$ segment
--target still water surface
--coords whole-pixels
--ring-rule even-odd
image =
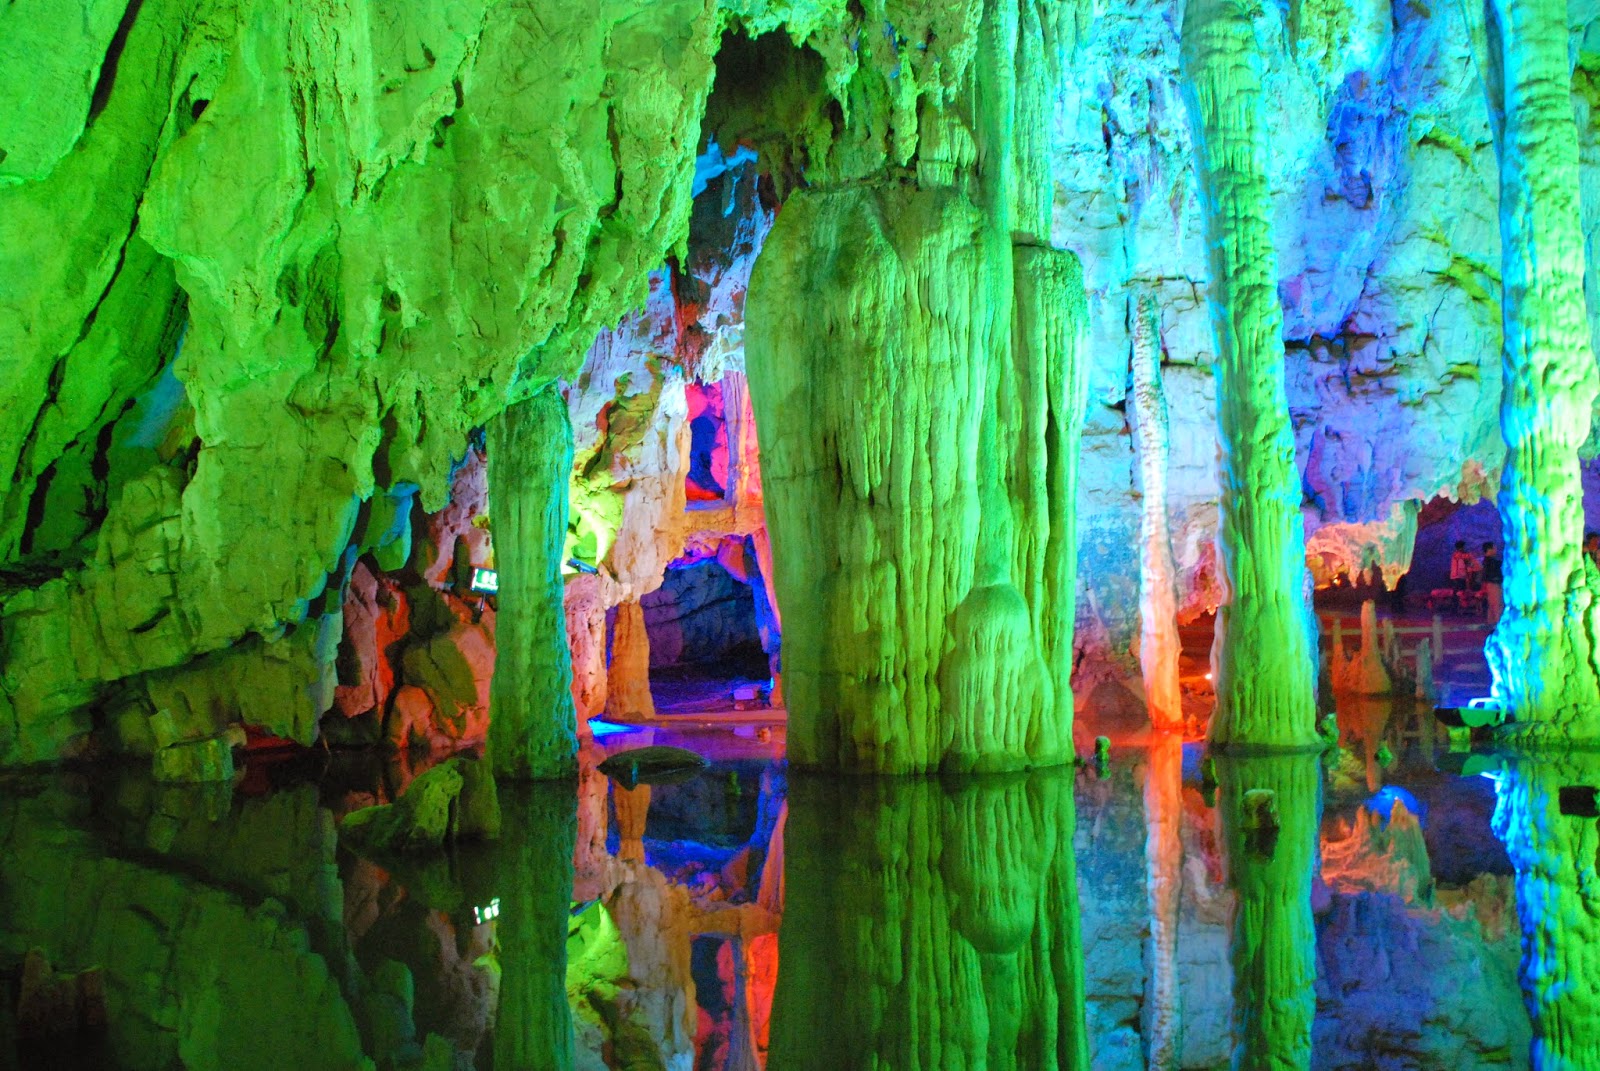
[[[393,794],[415,771],[354,757],[253,763],[237,787],[159,787],[135,771],[15,777],[0,783],[0,1068],[252,1069],[787,1069],[1212,1068],[1267,1059],[1284,1068],[1526,1068],[1532,1027],[1518,988],[1519,926],[1513,865],[1491,822],[1497,801],[1529,776],[1502,765],[1467,774],[1442,741],[1418,736],[1388,770],[1367,753],[1354,718],[1343,755],[1221,759],[1203,769],[1197,745],[1122,749],[1107,770],[1070,769],[994,778],[837,781],[786,773],[780,727],[763,741],[749,728],[678,734],[650,730],[605,738],[608,750],[666,741],[713,755],[711,768],[682,783],[625,789],[592,772],[573,785],[503,788],[503,838],[424,859],[366,857],[339,844],[338,817]],[[103,968],[105,1030],[43,1040],[16,1037],[20,963],[39,948],[58,972]]]

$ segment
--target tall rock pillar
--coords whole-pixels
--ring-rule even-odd
[[[1070,678],[1075,545],[1072,508],[1086,364],[1081,353],[1086,317],[1081,271],[1073,254],[1049,248],[1050,169],[1042,141],[1051,93],[1047,24],[1056,6],[1035,0],[993,0],[940,16],[954,23],[889,34],[864,29],[839,161],[807,172],[814,184],[790,196],[755,266],[747,306],[746,357],[761,446],[763,484],[785,628],[783,662],[791,760],[798,766],[883,773],[1017,769],[1066,761],[1072,756]],[[899,92],[916,79],[922,58],[906,41],[964,37],[977,41],[964,66],[938,69],[952,84],[924,97],[915,131],[900,128]]]
[[[490,506],[493,518],[499,588],[496,627],[497,654],[490,699],[489,755],[496,775],[520,778],[555,778],[576,773],[576,720],[571,688],[572,673],[563,602],[564,588],[561,566],[568,521],[568,481],[572,468],[573,442],[565,404],[553,386],[509,407],[490,423],[488,447]]]
[[[1158,730],[1179,730],[1184,725],[1178,669],[1181,646],[1177,623],[1177,582],[1168,515],[1167,473],[1170,453],[1170,427],[1161,369],[1161,341],[1158,328],[1159,313],[1153,292],[1142,288],[1134,299],[1131,366],[1141,497],[1140,528],[1140,662],[1150,722]]]
[[[1272,209],[1266,173],[1267,134],[1264,122],[1259,45],[1247,5],[1238,0],[1191,0],[1184,19],[1182,48],[1211,265],[1211,310],[1217,350],[1216,374],[1222,473],[1219,551],[1228,600],[1219,610],[1213,660],[1217,702],[1210,733],[1214,743],[1297,747],[1315,744],[1315,649],[1304,587],[1305,557],[1300,484],[1287,402]]]
[[[1568,10],[1564,0],[1492,0],[1504,99],[1500,168],[1504,344],[1502,362],[1501,428],[1508,448],[1499,499],[1505,538],[1505,610],[1488,649],[1496,695],[1517,721],[1531,727],[1558,727],[1563,736],[1600,737],[1600,685],[1595,666],[1595,591],[1587,584],[1581,550],[1584,522],[1578,449],[1587,437],[1598,385],[1583,289],[1585,258],[1579,203],[1579,149],[1570,89]]]

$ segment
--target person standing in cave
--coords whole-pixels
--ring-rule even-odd
[[[1459,607],[1465,609],[1468,603],[1469,578],[1476,564],[1474,556],[1468,551],[1464,540],[1457,540],[1450,562],[1450,580]]]
[[[1497,624],[1503,609],[1503,568],[1496,546],[1491,542],[1485,542],[1482,546],[1483,553],[1482,566],[1482,589],[1485,599],[1487,623],[1491,629]]]

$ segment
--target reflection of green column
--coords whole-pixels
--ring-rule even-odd
[[[1234,1069],[1283,1071],[1310,1066],[1311,1027],[1315,1008],[1315,936],[1311,906],[1312,879],[1318,861],[1321,775],[1320,754],[1310,752],[1267,756],[1218,756],[1219,808],[1229,885],[1236,895],[1230,949],[1233,972]]]
[[[572,465],[572,438],[565,403],[553,387],[512,405],[489,425],[488,467],[499,585],[496,665],[492,682],[489,750],[496,775],[541,778],[569,776],[576,771],[576,725],[571,693],[571,662],[566,631],[561,558],[567,531],[567,487]]]
[[[1266,169],[1268,138],[1263,115],[1260,47],[1247,5],[1240,0],[1189,0],[1183,27],[1183,59],[1191,90],[1191,119],[1211,257],[1211,311],[1217,350],[1215,369],[1222,469],[1218,550],[1229,597],[1217,615],[1216,708],[1210,733],[1214,742],[1305,746],[1315,743],[1314,651],[1303,583],[1305,574],[1301,492],[1287,402],[1272,209]]]
[[[550,783],[502,788],[503,830],[496,852],[498,867],[497,892],[500,905],[497,927],[501,976],[494,1028],[494,1068],[498,1071],[562,1071],[574,1065],[574,1027],[566,990],[566,944],[574,875],[573,862],[577,834],[576,799],[571,784]]]
[[[1505,611],[1488,648],[1497,694],[1519,722],[1556,723],[1587,737],[1600,736],[1600,683],[1596,677],[1590,607],[1596,595],[1587,586],[1580,546],[1585,520],[1578,450],[1588,436],[1597,383],[1584,291],[1585,254],[1580,212],[1579,147],[1571,94],[1566,0],[1491,0],[1491,36],[1498,42],[1504,128],[1499,142],[1504,332],[1501,425],[1507,448],[1499,501],[1505,533]]]
[[[1597,871],[1600,836],[1596,818],[1560,814],[1560,789],[1600,784],[1600,754],[1572,754],[1566,756],[1515,757],[1500,774],[1494,824],[1496,834],[1504,841],[1515,869],[1517,910],[1522,930],[1521,986],[1533,1021],[1532,1066],[1538,1071],[1573,1071],[1600,1067],[1600,875]]]
[[[1071,842],[1073,825],[1072,774],[1059,772],[965,781],[953,789],[937,781],[827,782],[796,778],[791,784],[785,846],[786,911],[780,936],[779,975],[772,1026],[771,1071],[875,1065],[911,1071],[957,1068],[1086,1069],[1081,943]]]

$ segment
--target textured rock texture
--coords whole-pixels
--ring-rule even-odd
[[[6,356],[0,460],[9,474],[0,526],[5,571],[0,763],[57,758],[92,725],[82,708],[115,682],[183,668],[199,655],[247,667],[286,657],[301,667],[251,721],[308,743],[329,697],[306,685],[333,663],[333,645],[282,646],[337,614],[348,548],[372,542],[362,530],[372,497],[416,488],[425,509],[440,509],[471,430],[579,365],[598,329],[639,304],[647,277],[688,228],[701,116],[725,14],[710,0],[510,6],[470,0],[417,12],[369,2],[327,10],[163,0],[73,15],[66,47],[38,47],[52,8],[10,6],[3,17],[5,84],[45,104],[9,114],[0,162],[0,349]],[[807,33],[836,16],[829,4],[785,9]],[[761,4],[740,4],[737,14],[770,28],[780,21]]]
[[[1288,393],[1308,543],[1321,578],[1381,561],[1392,579],[1409,563],[1408,510],[1439,495],[1471,501],[1496,488],[1504,452],[1499,431],[1501,244],[1495,131],[1485,74],[1492,66],[1482,4],[1261,4],[1256,19],[1264,65],[1268,184],[1279,260],[1275,282],[1282,310]],[[1084,26],[1063,78],[1056,142],[1055,236],[1084,259],[1095,355],[1081,469],[1079,637],[1091,654],[1127,657],[1137,633],[1135,540],[1140,507],[1134,488],[1129,363],[1138,293],[1155,293],[1173,441],[1168,510],[1186,614],[1218,604],[1212,541],[1219,493],[1205,247],[1180,57],[1182,3],[1110,4]],[[1598,154],[1590,117],[1600,40],[1596,4],[1569,4],[1572,104],[1578,116],[1586,255],[1592,251]]]
[[[1039,134],[1050,110],[1057,40],[1070,28],[1071,8],[1022,0],[991,0],[906,21],[892,36],[864,27],[845,126],[819,145],[791,136],[808,157],[808,188],[789,195],[752,278],[747,358],[761,438],[764,488],[786,631],[785,694],[791,718],[790,759],[802,766],[884,773],[1015,769],[1064,761],[1071,753],[1070,662],[1075,551],[1072,508],[1084,370],[1082,281],[1075,256],[1048,247],[1049,154]]]

